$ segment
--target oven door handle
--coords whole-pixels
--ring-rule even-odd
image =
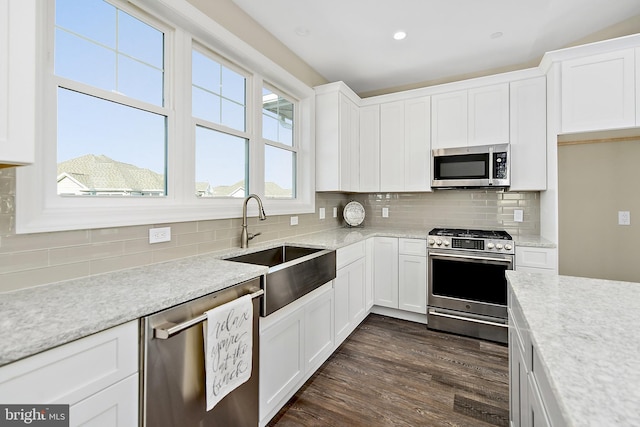
[[[511,258],[494,257],[472,256],[458,254],[446,253],[429,252],[429,256],[436,256],[450,258],[455,258],[473,260],[480,260],[496,262],[512,263]]]
[[[484,320],[466,317],[442,313],[432,309],[433,310],[429,310],[429,314],[432,315],[442,317],[459,320],[488,325],[506,328],[508,328],[508,324],[504,323],[493,322]]]

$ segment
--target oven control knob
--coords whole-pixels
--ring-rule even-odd
[[[429,240],[428,238],[428,244],[431,246],[433,246],[435,242],[435,240],[430,238]]]
[[[488,249],[492,249],[496,246],[492,243],[488,243],[487,246]]]
[[[448,246],[447,247],[451,244],[450,243],[448,240],[444,240],[443,242],[444,246]]]
[[[507,244],[503,247],[507,250],[512,250],[512,245],[508,244]]]
[[[438,239],[437,239],[435,243],[437,244],[435,245],[441,246],[442,244],[442,240]]]
[[[496,245],[496,249],[500,250],[503,249],[503,245],[499,243],[497,244]]]

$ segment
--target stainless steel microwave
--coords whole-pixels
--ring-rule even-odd
[[[510,187],[510,149],[509,144],[500,144],[496,145],[473,146],[458,148],[432,149],[432,188],[454,188],[493,187]]]

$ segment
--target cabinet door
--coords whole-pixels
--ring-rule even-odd
[[[514,328],[510,326],[509,333],[509,375],[510,387],[510,426],[515,427],[529,427],[527,414],[528,408],[528,379],[526,367],[524,360],[524,355],[521,349],[521,344],[519,341],[518,336]]]
[[[620,51],[563,61],[561,67],[561,121],[562,133],[632,127],[636,124],[635,100],[636,96],[635,79],[635,63],[634,48]]]
[[[508,143],[509,142],[509,83],[493,85],[468,90],[468,146]]]
[[[529,381],[528,386],[528,400],[527,405],[528,409],[527,414],[527,424],[524,424],[528,427],[552,427],[550,421],[543,405],[541,397],[534,381]]]
[[[468,136],[468,124],[467,120],[468,110],[467,90],[454,92],[435,95],[432,96],[432,109],[431,113],[432,119],[432,149],[442,148],[461,147],[467,146]]]
[[[380,191],[403,191],[404,187],[405,135],[405,120],[404,101],[399,101],[382,104],[380,110]]]
[[[16,0],[0,1],[0,167],[29,164],[34,162],[35,131],[36,45],[36,8],[37,2]]]
[[[364,192],[380,192],[380,109],[379,104],[360,108],[360,133],[359,137],[360,145],[360,152],[359,156],[360,164],[360,186],[359,191]]]
[[[511,167],[511,191],[537,191],[546,189],[546,80],[545,76],[510,83],[510,117]]]
[[[262,419],[276,407],[285,396],[295,387],[305,374],[304,333],[304,309],[298,309],[262,332],[260,336],[260,392],[260,419]]]
[[[339,164],[340,189],[344,191],[351,191],[352,187],[352,163],[351,159],[353,154],[352,144],[353,131],[354,123],[352,123],[354,114],[352,110],[352,102],[345,96],[340,93],[340,103],[339,112],[340,116],[339,123],[339,156],[338,160]],[[359,166],[355,169],[359,170]]]
[[[404,175],[404,191],[425,191],[430,190],[430,181],[431,177],[430,168],[431,155],[430,132],[430,97],[417,98],[405,102],[405,146]]]
[[[374,238],[370,238],[366,240],[366,264],[365,285],[366,305],[365,307],[368,312],[374,304],[374,288],[373,290],[374,282]]]
[[[424,314],[426,314],[427,298],[427,262],[426,257],[422,256],[408,255],[399,255],[399,302],[398,309]]]
[[[332,352],[334,347],[334,328],[333,291],[331,290],[308,304],[305,308],[305,340],[304,345],[306,366],[306,370],[318,368]]]
[[[341,141],[341,145],[345,146],[344,150],[349,152],[344,158],[344,162],[346,165],[348,176],[345,177],[342,187],[344,191],[349,191],[356,192],[360,191],[359,185],[360,181],[360,165],[359,132],[360,128],[359,115],[359,107],[349,99],[347,104],[343,107],[348,110],[345,114],[348,118],[342,127],[346,127],[346,138]]]
[[[109,426],[118,427],[131,427],[138,426],[139,422],[138,417],[138,373],[131,376],[74,405],[70,406],[69,412],[70,426],[97,427]]]
[[[374,304],[392,308],[398,308],[398,239],[387,237],[374,237]]]
[[[349,335],[366,315],[365,299],[366,300],[365,289],[366,265],[365,258],[361,258],[338,270],[334,282],[336,347],[349,336]]]

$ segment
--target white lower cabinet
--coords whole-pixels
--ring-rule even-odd
[[[325,360],[330,356],[334,349],[334,296],[332,283],[330,282],[265,318],[260,318],[260,426],[266,425],[269,421]]]
[[[382,237],[375,237],[373,254],[374,274],[374,303],[380,306],[398,309],[422,314],[426,314],[427,300],[427,273],[426,242],[421,239],[414,239]]]
[[[557,248],[527,247],[516,246],[515,261],[515,270],[526,272],[533,272],[555,274],[557,273]]]
[[[364,241],[337,250],[337,270],[334,282],[335,316],[335,346],[339,346],[364,319],[367,315],[366,302],[366,243]]]
[[[541,427],[562,426],[566,425],[555,398],[548,378],[542,367],[536,346],[529,333],[527,324],[515,296],[509,288],[508,293],[509,346],[510,421],[510,427]]]
[[[139,325],[137,320],[126,323],[18,361],[0,368],[0,401],[5,404],[70,404],[70,425],[130,427],[138,425],[138,365]]]

